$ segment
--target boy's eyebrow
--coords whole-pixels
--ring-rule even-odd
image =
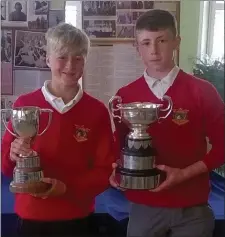
[[[141,40],[141,42],[151,41],[152,40],[148,38],[144,38],[146,39]],[[160,35],[162,36],[159,36],[155,39],[159,39],[164,37],[164,35]]]

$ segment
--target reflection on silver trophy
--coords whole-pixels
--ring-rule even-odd
[[[3,123],[8,131],[14,136],[18,138],[24,138],[31,142],[36,136],[40,136],[46,132],[49,127],[51,123],[53,110],[49,109],[42,109],[38,107],[30,106],[23,107],[19,107],[11,109],[1,109]],[[13,176],[13,180],[10,184],[10,191],[14,193],[40,193],[44,192],[49,188],[49,184],[40,181],[43,176],[43,172],[40,166],[40,158],[36,152],[33,150],[29,156],[24,156],[19,153],[19,158],[14,169]],[[39,131],[40,117],[43,112],[47,112],[49,115],[48,122],[46,127],[40,134]],[[12,124],[12,132],[7,125],[6,118],[9,117]]]
[[[165,95],[162,100],[168,102],[167,108],[163,108],[163,104],[158,104],[147,102],[141,103],[137,102],[126,104],[122,104],[122,98],[118,96],[113,96],[109,102],[109,109],[114,119],[119,119],[119,122],[123,122],[129,127],[130,131],[126,136],[125,144],[121,151],[120,158],[116,172],[116,179],[121,188],[130,189],[148,190],[153,189],[159,186],[160,182],[161,171],[155,168],[155,159],[157,152],[152,146],[152,139],[148,132],[149,125],[157,121],[167,118],[171,112],[173,106],[171,98]],[[163,112],[167,112],[163,117],[158,115]]]

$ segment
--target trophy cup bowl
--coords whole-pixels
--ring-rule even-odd
[[[162,176],[162,172],[155,167],[155,159],[157,155],[157,151],[152,146],[152,139],[147,130],[152,123],[159,121],[168,117],[172,110],[173,104],[169,96],[165,96],[161,99],[168,102],[168,106],[164,109],[162,104],[158,104],[147,102],[136,102],[124,104],[122,102],[122,98],[118,96],[113,96],[109,102],[109,109],[112,117],[118,119],[129,127],[130,131],[126,136],[125,144],[120,153],[120,158],[118,162],[118,166],[116,169],[116,179],[120,187],[125,189],[146,190],[154,189],[159,186]],[[166,112],[166,116],[160,116],[160,112]]]
[[[53,110],[49,109],[42,109],[38,107],[32,106],[26,106],[24,107],[18,107],[11,109],[1,109],[2,116],[2,120],[6,129],[10,133],[17,138],[21,138],[33,140],[36,136],[40,136],[46,132],[49,127],[51,123]],[[10,184],[10,191],[14,193],[30,193],[34,194],[46,192],[49,188],[50,185],[41,181],[43,177],[43,172],[41,168],[40,162],[40,158],[36,152],[32,150],[32,154],[28,156],[24,156],[19,153],[19,158],[16,162],[16,165],[13,172],[13,180]],[[46,111],[49,115],[48,122],[46,128],[39,134],[40,115]],[[11,131],[7,125],[6,118],[9,115],[11,122],[13,131]]]

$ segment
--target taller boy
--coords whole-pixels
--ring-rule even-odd
[[[158,168],[166,172],[167,178],[158,188],[152,191],[141,191],[129,190],[125,192],[127,197],[133,204],[131,209],[128,230],[128,237],[163,237],[167,236],[176,237],[211,237],[214,229],[214,218],[212,210],[208,205],[208,196],[210,191],[209,180],[209,172],[218,167],[224,163],[224,104],[216,90],[211,84],[186,73],[177,67],[174,62],[174,51],[180,46],[180,38],[177,33],[176,22],[174,18],[169,12],[155,9],[144,13],[138,20],[136,24],[136,39],[138,51],[146,67],[144,75],[132,83],[120,89],[117,94],[122,97],[123,104],[138,101],[142,102],[149,101],[160,104],[160,99],[165,94],[171,97],[174,104],[173,111],[167,119],[151,125],[149,131],[153,139],[153,146],[157,149],[158,155],[156,162]],[[124,125],[115,120],[116,134],[119,150],[123,147],[128,128]],[[212,145],[212,149],[207,154],[207,145],[206,136]],[[110,182],[114,187],[118,186],[112,174]]]

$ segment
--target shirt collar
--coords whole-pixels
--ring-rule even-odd
[[[180,70],[181,69],[177,66],[174,66],[174,67],[165,77],[160,80],[163,84],[168,84],[166,85],[171,86],[176,78]],[[154,87],[156,81],[160,81],[158,79],[151,77],[148,75],[146,69],[144,72],[144,77],[148,84],[151,88]]]
[[[50,93],[50,92],[48,88],[48,84],[50,83],[50,80],[46,80],[48,81],[45,81],[43,86],[42,88],[42,92],[46,100],[49,100],[53,102],[60,97],[57,97]],[[79,89],[76,95],[69,103],[73,102],[77,102],[81,99],[83,95],[83,91],[79,83],[78,82]]]

